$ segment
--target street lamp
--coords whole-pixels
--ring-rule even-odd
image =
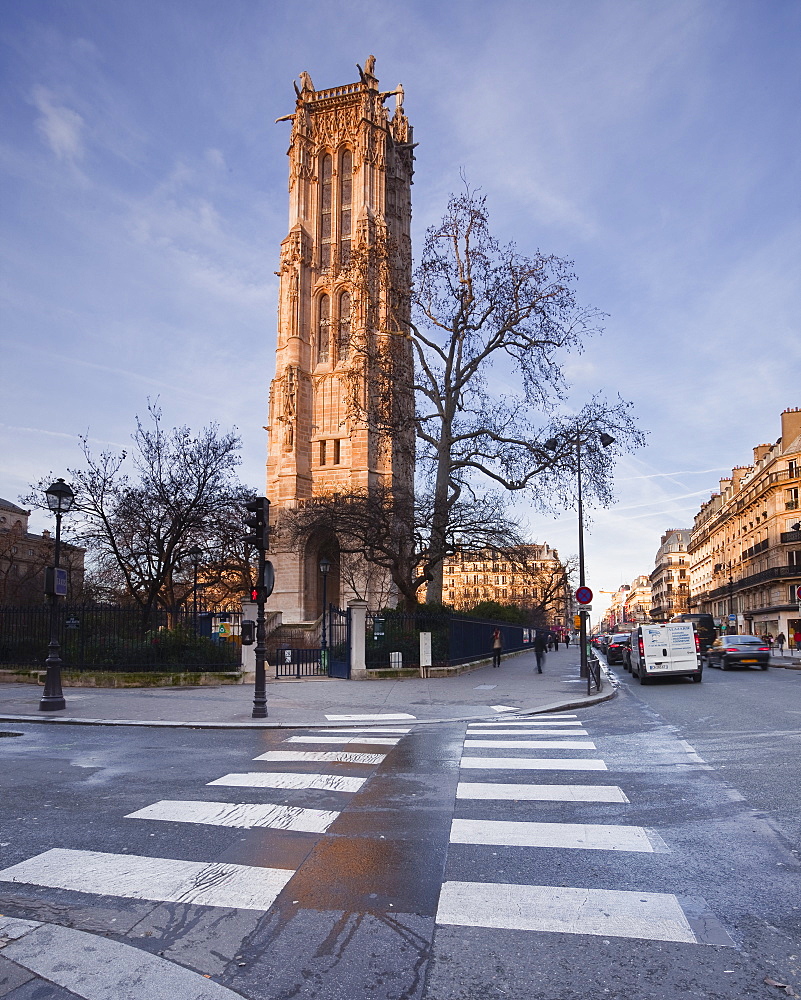
[[[195,545],[192,549],[188,550],[187,555],[192,558],[193,562],[193,624],[195,633],[197,633],[197,603],[198,581],[198,563],[200,558],[203,554],[203,550],[199,546]]]
[[[40,711],[53,711],[65,709],[61,678],[61,665],[58,623],[57,616],[57,602],[59,594],[66,595],[66,585],[62,575],[58,571],[60,567],[60,537],[62,516],[72,508],[74,497],[73,490],[65,483],[64,478],[60,478],[45,491],[49,509],[56,515],[56,529],[54,555],[54,566],[47,572],[46,589],[50,603],[50,639],[47,658],[45,665],[47,670],[43,694],[39,706]]]
[[[323,556],[319,562],[319,568],[322,575],[323,588],[322,613],[321,655],[322,666],[327,669],[327,656],[326,652],[327,648],[326,631],[327,595],[327,578],[331,568],[331,562],[327,557]]]
[[[585,572],[583,513],[581,463],[581,451],[582,439],[579,434],[571,443],[575,443],[576,455],[578,518],[579,568],[579,585],[582,589],[586,585]],[[587,612],[582,608],[580,612],[580,676],[584,678],[588,677],[587,637]],[[604,448],[608,447],[616,441],[612,436],[604,432],[599,432],[599,439]],[[547,450],[556,451],[559,443],[556,438],[551,438],[544,443]]]

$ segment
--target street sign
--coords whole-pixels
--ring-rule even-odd
[[[729,614],[728,617],[728,622],[734,624],[737,620],[737,616],[734,614]]]
[[[796,587],[796,599],[801,605],[801,586]]]
[[[582,605],[589,605],[593,598],[593,593],[591,589],[585,586],[577,589],[575,593],[575,597],[577,602]]]

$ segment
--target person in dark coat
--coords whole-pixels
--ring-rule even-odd
[[[496,628],[493,633],[493,667],[500,667],[501,663],[501,658],[503,643],[501,630]]]
[[[542,667],[544,663],[547,644],[546,636],[542,631],[537,631],[534,642],[534,648],[537,665],[537,672],[542,674]]]

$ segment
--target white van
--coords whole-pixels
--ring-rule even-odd
[[[652,677],[667,676],[691,676],[694,682],[700,682],[702,678],[699,637],[692,622],[641,625],[632,632],[629,656],[632,674],[643,684],[649,683]]]

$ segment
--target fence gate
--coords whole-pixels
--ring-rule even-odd
[[[329,605],[328,613],[329,623],[328,676],[337,678],[350,679],[351,673],[351,659],[350,655],[351,639],[351,614],[350,609],[342,610]]]

